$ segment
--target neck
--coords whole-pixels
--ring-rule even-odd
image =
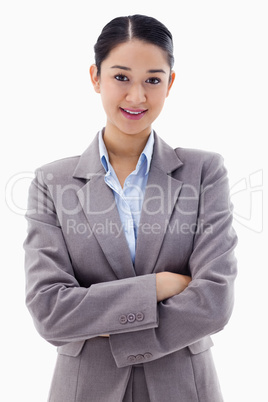
[[[142,133],[136,134],[127,134],[120,132],[114,132],[106,127],[104,132],[103,139],[109,155],[109,159],[131,159],[138,160],[138,159],[146,144],[151,132],[150,128]]]

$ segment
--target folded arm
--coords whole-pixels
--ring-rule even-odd
[[[154,360],[175,352],[223,329],[231,315],[234,299],[234,282],[236,275],[236,259],[233,252],[237,242],[236,235],[232,228],[232,212],[229,201],[229,190],[226,170],[219,155],[215,155],[207,165],[203,175],[203,180],[200,198],[197,226],[191,255],[188,262],[188,267],[192,280],[184,291],[172,297],[163,300],[158,303],[158,315],[159,323],[158,327],[133,333],[114,335],[110,336],[110,346],[118,367],[122,367],[133,364],[133,360],[128,357],[141,355],[150,356],[150,360]]]
[[[106,333],[113,334],[155,327],[158,326],[156,284],[155,274],[117,280],[107,262],[105,271],[109,273],[109,278],[99,283],[91,283],[87,280],[88,285],[81,286],[76,277],[74,264],[70,255],[68,249],[51,194],[43,179],[42,175],[39,171],[29,190],[29,200],[27,216],[28,224],[28,234],[24,243],[25,253],[26,287],[26,304],[32,316],[35,325],[41,336],[54,345],[59,346],[69,343],[88,339]],[[98,266],[98,261],[96,257],[93,272],[103,271],[105,267]]]
[[[185,275],[177,274],[170,272],[164,271],[166,272],[161,272],[156,274],[156,290],[157,302],[159,302],[174,296],[181,293],[189,284],[191,280],[191,277]],[[104,334],[103,337],[109,337],[109,334]]]

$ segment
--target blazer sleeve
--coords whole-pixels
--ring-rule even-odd
[[[30,187],[29,192],[28,210],[26,216],[28,223],[28,234],[24,243],[25,253],[26,293],[26,304],[32,316],[35,325],[40,335],[55,346],[61,346],[69,342],[82,341],[99,335],[108,333],[113,334],[155,327],[158,325],[155,275],[147,275],[143,277],[135,277],[94,284],[88,287],[81,287],[75,277],[72,264],[50,192],[43,178],[42,171],[38,171]],[[128,306],[132,306],[130,312]]]
[[[207,336],[218,332],[225,326],[229,319],[232,311],[234,299],[234,282],[237,272],[234,251],[237,242],[237,238],[232,226],[232,207],[229,200],[229,189],[227,175],[223,162],[223,157],[214,153],[209,162],[204,163],[202,171],[202,178],[200,194],[198,218],[193,248],[188,264],[192,279],[190,285],[181,293],[158,304],[159,324],[157,328],[143,330],[136,333],[130,333],[110,336],[110,346],[118,367],[130,365],[136,361],[135,356],[148,356],[150,360],[155,360],[202,340]]]

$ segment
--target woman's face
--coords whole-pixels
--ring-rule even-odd
[[[167,60],[167,55],[162,49],[155,45],[138,40],[131,40],[131,41],[121,44],[114,48],[106,59],[102,62],[100,76],[97,75],[97,68],[94,64],[90,69],[91,78],[96,92],[101,94],[103,106],[107,116],[106,130],[115,134],[120,132],[125,134],[132,135],[138,134],[143,135],[148,135],[151,130],[151,124],[159,115],[175,78],[175,74],[172,72],[170,81],[170,67]]]

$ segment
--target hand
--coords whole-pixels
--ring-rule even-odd
[[[161,272],[156,274],[156,283],[157,301],[159,302],[176,295],[182,292],[189,284],[192,278],[188,276],[164,271],[166,272]]]

